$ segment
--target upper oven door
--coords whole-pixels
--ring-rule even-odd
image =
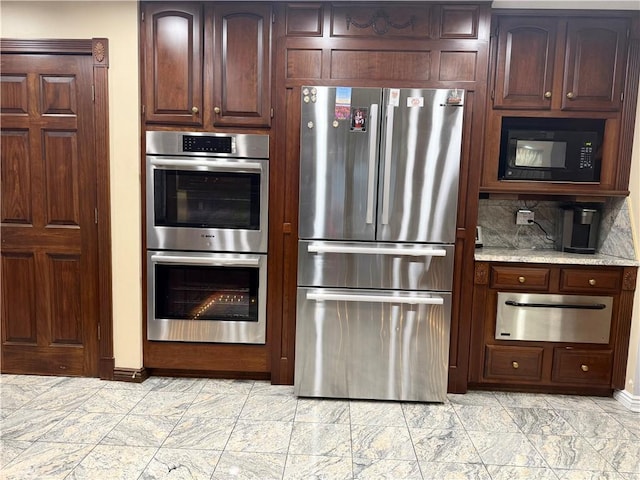
[[[268,160],[203,157],[179,157],[148,155],[146,159],[147,219],[147,247],[153,249],[216,251],[267,252]]]

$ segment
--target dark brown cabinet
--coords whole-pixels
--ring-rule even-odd
[[[472,314],[472,336],[470,354],[469,386],[526,391],[608,394],[615,388],[624,388],[626,366],[636,272],[636,267],[621,267],[554,265],[519,263],[476,262]],[[613,304],[609,338],[606,343],[584,343],[508,340],[496,339],[496,320],[499,292],[523,292],[528,290],[538,293],[606,296],[612,298]]]
[[[628,19],[612,18],[582,18],[560,19],[556,17],[497,16],[497,45],[493,102],[493,108],[577,111],[615,111],[620,109],[624,82],[629,24]]]
[[[270,52],[272,15],[270,4],[213,4],[212,8],[207,10],[209,21],[213,21],[213,48],[210,53],[213,73],[212,105],[214,126],[236,126],[269,127],[271,119],[271,71]]]
[[[144,88],[144,121],[148,124],[180,125],[202,127],[242,126],[247,127],[269,127],[271,120],[271,4],[222,3],[218,4],[149,2],[142,5],[142,16]]]
[[[203,124],[202,116],[203,104],[203,9],[201,4],[191,3],[170,4],[166,3],[143,4],[144,65],[143,70],[145,86],[144,93],[144,118],[147,123],[174,124],[199,126]]]

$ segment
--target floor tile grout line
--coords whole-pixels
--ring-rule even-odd
[[[415,443],[412,432],[407,420],[405,408],[406,403],[401,403],[401,409],[405,423],[409,436],[414,454],[416,460],[416,464],[421,478],[424,479],[424,475],[422,471],[422,467],[420,463],[416,449]]]

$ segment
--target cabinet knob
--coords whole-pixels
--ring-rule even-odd
[[[544,97],[548,99],[552,97],[552,92],[550,91],[548,91],[544,93]]]
[[[589,369],[588,365],[584,364],[581,365],[581,370],[584,372],[588,372],[589,370]]]
[[[596,285],[596,280],[592,278],[588,280],[589,285],[594,286]]]
[[[575,94],[572,92],[568,92],[566,95],[567,98],[570,99],[570,100],[575,98]]]
[[[218,106],[214,107],[214,111],[216,114],[220,114],[221,112],[221,111],[220,107],[216,107]]]
[[[519,276],[518,278],[518,282],[521,283],[525,283],[526,279],[524,276]]]
[[[517,361],[513,361],[512,364],[512,365],[514,369],[518,369],[519,367],[519,363]]]
[[[194,106],[191,109],[191,110],[193,114],[197,114],[199,111],[198,107]]]

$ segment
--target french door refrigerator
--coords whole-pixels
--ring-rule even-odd
[[[386,89],[310,86],[301,88],[299,242],[295,372],[294,389],[298,396],[381,399],[443,402],[446,398],[453,268],[464,97],[463,89]]]

